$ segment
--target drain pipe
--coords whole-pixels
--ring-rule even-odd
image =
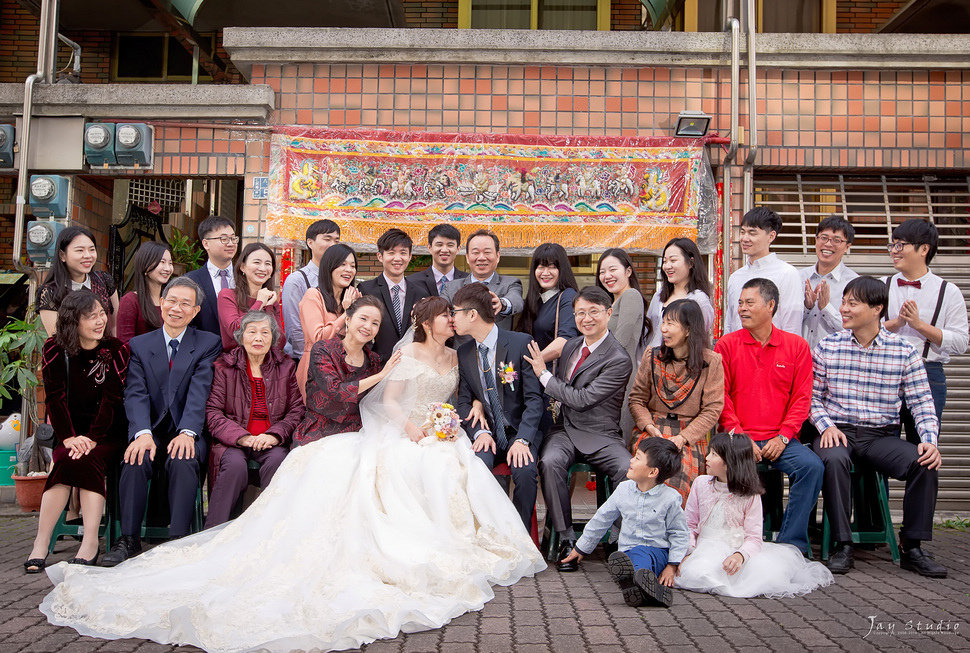
[[[731,252],[732,220],[731,201],[732,197],[731,186],[731,163],[735,161],[738,149],[739,119],[740,71],[740,25],[738,19],[733,16],[727,20],[731,35],[731,92],[730,109],[731,113],[730,132],[731,136],[729,148],[721,163],[723,197],[722,202],[722,275],[726,278],[730,273]],[[726,293],[722,292],[722,316],[727,314],[728,309]]]
[[[743,212],[747,213],[752,207],[753,201],[753,165],[756,159],[759,147],[758,142],[758,127],[756,50],[755,37],[756,32],[755,17],[755,0],[747,0],[746,20],[748,67],[748,109],[750,140],[748,152],[744,162],[743,175]]]

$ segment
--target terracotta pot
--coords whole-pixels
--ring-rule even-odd
[[[15,483],[17,500],[21,508],[22,512],[38,512],[41,504],[41,500],[47,480],[47,476],[23,476],[13,475],[13,479]]]

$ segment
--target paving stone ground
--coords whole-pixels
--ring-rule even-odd
[[[677,591],[672,609],[627,608],[605,569],[601,551],[584,562],[579,573],[561,574],[551,569],[508,588],[496,588],[495,597],[481,612],[463,615],[441,629],[380,641],[364,647],[366,653],[597,653],[770,651],[774,653],[842,651],[858,652],[915,650],[924,653],[970,650],[970,532],[939,528],[927,548],[950,572],[945,580],[924,579],[893,564],[887,548],[857,552],[856,569],[827,588],[794,599],[735,599]],[[25,576],[21,566],[36,530],[36,517],[0,517],[0,653],[163,653],[198,649],[166,646],[140,640],[107,641],[79,636],[74,630],[51,626],[36,608],[51,586],[45,575]],[[50,562],[71,558],[77,544],[69,540],[60,545]]]

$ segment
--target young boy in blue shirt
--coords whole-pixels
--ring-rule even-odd
[[[681,470],[681,453],[673,443],[666,439],[652,437],[641,440],[631,461],[626,480],[619,485],[586,526],[574,549],[563,561],[582,561],[583,557],[591,554],[604,534],[620,516],[622,521],[618,542],[619,551],[611,554],[607,562],[609,572],[619,587],[627,605],[634,607],[645,605],[660,605],[668,607],[672,604],[672,591],[676,570],[688,551],[689,534],[680,493],[662,483]]]

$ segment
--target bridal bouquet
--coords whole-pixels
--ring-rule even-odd
[[[458,436],[460,432],[460,420],[457,412],[452,404],[436,402],[429,405],[429,412],[426,421],[422,426],[425,431],[435,436],[438,440],[447,441],[454,441]]]

